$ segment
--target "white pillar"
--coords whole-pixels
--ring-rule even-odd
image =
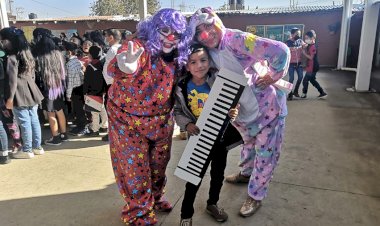
[[[380,5],[375,3],[380,1],[372,0],[367,0],[364,12],[362,29],[361,34],[361,38],[359,50],[358,64],[356,78],[355,87],[356,91],[369,91],[369,87],[370,83],[372,66],[376,35],[377,26],[379,14],[379,9]]]
[[[146,18],[147,16],[147,0],[139,0],[139,12],[140,20],[142,20]]]
[[[0,26],[1,28],[8,27],[9,27],[9,23],[7,13],[6,7],[6,3],[5,0],[0,0]]]
[[[349,39],[350,25],[352,14],[352,6],[353,0],[344,0],[343,10],[342,14],[342,18],[340,36],[339,51],[338,58],[337,69],[340,69],[346,65],[347,52],[348,44]]]

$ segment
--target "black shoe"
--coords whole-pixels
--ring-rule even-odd
[[[298,92],[295,93],[293,93],[293,97],[294,96],[298,98],[301,96],[298,94]]]
[[[99,128],[99,133],[104,133],[108,132],[108,128]]]
[[[0,156],[0,164],[7,164],[11,162],[11,160],[9,156],[9,155],[5,156]]]
[[[75,130],[73,129],[70,133],[71,135],[76,136],[83,136],[89,133],[89,131],[87,127],[85,128]]]
[[[57,146],[62,144],[62,142],[60,134],[56,136],[54,136],[48,140],[45,141],[46,146],[47,145],[50,145]]]
[[[317,97],[320,99],[326,99],[328,95],[324,92],[322,93]]]
[[[95,137],[99,136],[99,131],[95,132],[91,130],[86,134],[86,136]]]
[[[63,142],[70,140],[69,139],[67,133],[61,133],[60,135],[62,143]]]
[[[107,141],[105,142],[109,141],[109,137],[108,134],[106,135],[103,137],[102,136],[102,141]]]
[[[287,100],[291,101],[292,99],[293,101],[293,93],[292,92],[288,94],[288,96]]]

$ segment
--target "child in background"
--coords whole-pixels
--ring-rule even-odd
[[[301,38],[301,31],[297,28],[292,28],[291,31],[291,37],[285,43],[289,48],[291,53],[291,57],[289,67],[289,82],[293,84],[295,71],[297,72],[298,77],[294,90],[288,94],[288,100],[292,100],[293,96],[298,97],[300,97],[298,91],[303,78],[303,71],[301,59],[302,55],[302,49],[305,44]]]
[[[317,56],[317,49],[315,45],[315,42],[316,36],[315,32],[311,30],[312,31],[308,31],[305,35],[305,43],[309,45],[304,49],[302,53],[307,59],[306,73],[304,78],[303,81],[303,93],[301,97],[302,98],[307,98],[308,86],[309,81],[319,92],[321,94],[317,97],[320,99],[324,99],[327,98],[327,93],[325,93],[323,89],[317,81],[316,78],[317,70],[315,63],[315,59]]]
[[[212,85],[215,80],[215,75],[210,72],[210,62],[211,60],[205,47],[199,44],[195,44],[190,47],[191,53],[186,68],[189,73],[179,81],[176,90],[175,119],[180,128],[185,131],[190,135],[196,135],[201,131],[195,124],[202,111],[209,94]],[[211,164],[211,179],[209,193],[209,198],[207,201],[207,212],[219,222],[226,221],[228,217],[227,213],[221,208],[217,206],[220,192],[223,183],[228,151],[226,147],[232,147],[234,143],[239,144],[241,137],[236,129],[229,123],[227,129],[223,137],[218,137],[210,153],[208,160]],[[195,200],[196,195],[201,183],[197,187],[188,181],[186,188],[181,210],[181,221],[180,225],[191,225],[194,209],[193,205]],[[238,109],[230,109],[229,116],[232,118],[236,118]],[[203,178],[207,168],[201,174]]]
[[[100,47],[96,46],[91,46],[89,50],[89,56],[88,54],[90,60],[85,72],[84,77],[83,91],[85,96],[88,95],[103,97],[106,87],[106,83],[102,74],[103,68],[100,58],[102,55],[102,51]],[[108,120],[106,111],[104,107],[103,107],[100,112],[95,111],[91,111],[91,116],[92,120],[90,126],[90,132],[86,135],[93,136],[99,136],[99,131],[100,126],[99,115],[100,115],[103,130],[106,130],[107,126],[107,122]]]
[[[1,119],[2,119],[2,114],[0,114],[0,140],[1,144],[0,157],[0,164],[5,164],[10,163],[10,158],[8,154],[8,139],[7,134],[4,128],[4,126]],[[1,109],[5,109],[4,104],[2,100],[4,100],[4,89],[5,81],[4,83],[5,75],[3,60],[2,56],[3,57],[5,56],[5,52],[0,50],[0,103]]]
[[[29,159],[34,157],[34,154],[44,154],[44,150],[41,146],[41,129],[37,111],[38,105],[41,104],[43,97],[35,82],[35,62],[28,43],[23,31],[15,27],[8,27],[0,30],[0,47],[8,54],[5,77],[7,82],[9,82],[5,88],[5,106],[8,111],[13,111],[17,121],[20,126],[23,143],[23,150],[13,154],[13,158],[25,158]]]

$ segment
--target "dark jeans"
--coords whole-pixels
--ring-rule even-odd
[[[207,201],[207,205],[216,205],[219,199],[219,195],[223,184],[224,178],[224,171],[226,167],[228,150],[225,147],[240,141],[241,141],[241,137],[237,130],[230,124],[229,124],[225,134],[224,138],[215,143],[206,162],[206,166],[211,162],[211,166],[210,177],[211,177],[209,193],[209,198]],[[201,184],[201,181],[198,186],[193,185],[191,182],[186,183],[186,187],[181,209],[181,218],[185,219],[192,217],[194,213],[194,209],[193,205],[196,197],[197,192]],[[207,170],[207,166],[203,168],[205,169],[201,173],[201,177],[203,177]]]
[[[84,98],[82,94],[82,96],[74,94],[73,93],[71,97],[72,105],[72,110],[73,116],[75,119],[74,124],[76,125],[78,129],[84,129],[87,123],[86,112],[85,114],[84,107]]]
[[[316,72],[312,72],[312,73],[307,72],[303,80],[303,93],[306,94],[307,94],[308,88],[308,84],[309,82],[318,90],[320,94],[323,94],[324,92],[323,88],[320,85],[317,81],[316,78]]]
[[[298,93],[299,87],[302,81],[303,77],[303,69],[301,64],[291,63],[289,66],[289,71],[288,69],[289,75],[289,82],[293,84],[294,80],[294,74],[296,70],[298,76],[296,84],[294,89],[294,93]]]

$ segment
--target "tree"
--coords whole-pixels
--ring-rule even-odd
[[[126,16],[132,14],[138,14],[139,12],[139,0],[94,0],[90,7],[91,11],[91,15],[105,16],[106,15],[121,15]],[[154,14],[160,7],[159,1],[157,0],[147,0],[148,12],[150,14]]]

